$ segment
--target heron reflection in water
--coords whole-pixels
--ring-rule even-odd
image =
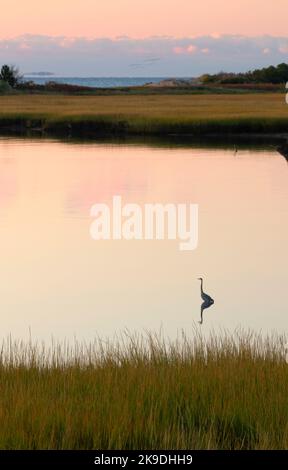
[[[203,291],[203,278],[199,278],[197,279],[201,281],[201,298],[203,299],[203,303],[201,305],[201,317],[199,323],[202,324],[203,322],[203,311],[208,308],[214,304],[214,300],[207,294]]]

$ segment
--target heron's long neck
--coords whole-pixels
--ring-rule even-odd
[[[201,279],[200,283],[201,281],[201,292],[203,295],[203,280]]]

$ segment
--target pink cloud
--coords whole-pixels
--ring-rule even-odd
[[[177,46],[173,48],[173,52],[178,55],[183,54],[185,53],[185,49],[182,47]]]
[[[28,45],[30,44],[22,43],[24,44],[20,44],[19,49],[21,49],[23,51],[29,51],[31,48],[32,47]]]
[[[185,54],[193,54],[198,51],[198,47],[192,44],[186,47],[175,46],[173,49],[174,54],[180,55]]]
[[[72,37],[68,37],[63,39],[62,39],[60,43],[59,43],[61,47],[65,48],[69,48],[73,46],[76,41],[76,39]]]
[[[193,54],[197,51],[197,47],[193,45],[189,45],[186,50],[188,54]]]

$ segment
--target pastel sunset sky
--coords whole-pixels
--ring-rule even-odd
[[[0,62],[9,59],[11,63],[18,63],[25,73],[30,70],[51,70],[59,75],[75,74],[81,68],[81,75],[92,74],[100,75],[163,76],[167,75],[190,76],[200,73],[216,71],[220,68],[232,70],[244,70],[250,67],[287,61],[288,55],[287,12],[287,0],[275,0],[271,2],[260,0],[209,0],[202,1],[184,0],[53,0],[46,2],[35,0],[10,0],[2,5],[0,36]]]

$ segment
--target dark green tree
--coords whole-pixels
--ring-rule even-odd
[[[253,70],[246,73],[229,73],[221,72],[215,75],[206,74],[201,77],[200,78],[203,84],[215,83],[221,84],[254,83],[258,84],[265,83],[280,84],[284,83],[288,81],[288,64],[282,63],[277,66],[270,66],[265,68]]]
[[[18,69],[15,66],[3,65],[0,72],[0,80],[1,80],[7,83],[13,88],[15,88],[19,83],[22,77],[21,76]]]

